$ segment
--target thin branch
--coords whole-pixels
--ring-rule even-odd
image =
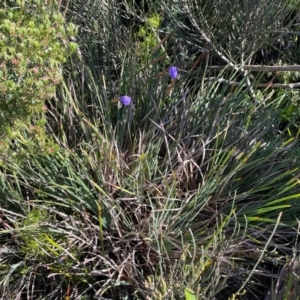
[[[277,83],[259,83],[255,84],[254,82],[255,87],[277,88],[288,88],[292,89],[295,88],[300,87],[300,82],[296,82],[298,83],[289,83],[285,84]],[[242,86],[240,87],[247,86],[247,85],[241,83],[236,81],[227,80],[223,78],[209,77],[207,78],[205,78],[205,80],[210,81],[214,81],[218,82],[223,83],[223,82],[233,86]]]
[[[300,65],[295,65],[279,66],[275,66],[257,65],[244,65],[243,68],[244,70],[258,72],[264,71],[267,72],[284,72],[288,71],[295,72],[300,72]],[[236,66],[233,66],[230,64],[226,65],[220,66],[209,66],[208,69],[213,70],[222,70],[226,68],[237,70],[240,67]],[[198,74],[200,69],[196,69],[190,74],[194,75]]]

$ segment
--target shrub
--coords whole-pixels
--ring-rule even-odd
[[[59,11],[59,7],[54,5],[54,1],[44,1],[32,0],[28,1],[5,2],[0,5],[0,62],[1,66],[0,71],[0,96],[1,100],[0,105],[0,130],[1,146],[6,148],[10,139],[14,136],[13,132],[29,124],[33,116],[43,113],[45,101],[54,95],[56,85],[62,80],[62,65],[67,59],[76,49],[76,44],[68,41],[68,36],[75,34],[75,26],[71,24],[66,24],[63,16]]]

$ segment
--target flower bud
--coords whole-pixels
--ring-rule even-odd
[[[123,105],[127,106],[130,105],[132,101],[131,97],[124,95],[126,96],[122,96],[120,97],[120,101]]]
[[[177,78],[178,74],[178,68],[175,66],[171,66],[169,70],[169,74],[170,76],[173,80]]]

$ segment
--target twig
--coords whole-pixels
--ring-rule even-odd
[[[277,88],[288,88],[292,89],[295,88],[300,87],[300,82],[296,82],[298,83],[289,83],[285,84],[277,83],[259,83],[255,84],[254,82],[255,87]],[[209,77],[204,79],[207,81],[214,81],[222,83],[223,82],[233,86],[242,86],[240,87],[246,86],[245,84],[241,84],[240,82],[228,80],[223,78]]]
[[[242,69],[257,72],[265,71],[266,72],[284,72],[288,71],[295,72],[300,72],[300,65],[295,65],[279,66],[275,66],[257,65],[244,65]],[[226,68],[233,69],[237,70],[238,66],[233,66],[230,64],[226,65],[220,66],[209,66],[208,69],[213,70],[222,70]],[[199,68],[190,73],[193,75],[195,75],[199,73],[200,69]]]

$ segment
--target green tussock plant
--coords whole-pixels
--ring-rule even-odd
[[[294,201],[298,184],[295,178],[297,173],[296,144],[284,134],[272,129],[279,113],[270,106],[257,106],[245,97],[241,91],[236,91],[225,99],[215,93],[219,85],[208,83],[199,95],[191,91],[190,101],[180,98],[180,82],[174,87],[173,94],[160,103],[155,101],[169,85],[164,79],[150,80],[144,75],[137,80],[147,80],[146,92],[135,94],[135,110],[131,107],[118,108],[117,104],[107,102],[106,90],[96,84],[102,78],[95,79],[90,70],[85,68],[88,92],[96,96],[87,108],[81,97],[74,98],[67,85],[61,86],[60,96],[67,100],[53,103],[52,111],[61,111],[64,105],[69,113],[65,115],[57,129],[52,127],[52,132],[59,142],[62,150],[51,155],[42,154],[31,156],[30,161],[19,164],[10,164],[6,167],[8,179],[3,182],[2,190],[7,191],[11,189],[5,182],[22,187],[19,191],[19,199],[25,192],[34,206],[43,204],[53,214],[64,219],[64,223],[56,223],[55,228],[69,240],[65,245],[75,244],[76,253],[80,253],[78,261],[71,259],[71,250],[62,244],[78,273],[86,272],[87,265],[83,261],[90,261],[88,279],[93,286],[104,294],[110,293],[115,294],[121,285],[129,294],[133,292],[131,282],[139,286],[138,295],[155,295],[163,282],[174,282],[172,294],[183,295],[185,286],[195,290],[200,281],[204,286],[198,294],[202,298],[216,296],[221,286],[210,286],[201,280],[204,275],[213,276],[217,265],[221,283],[225,273],[244,273],[239,279],[241,283],[246,280],[250,270],[261,257],[261,252],[255,249],[272,237],[268,244],[271,249],[277,235],[276,245],[284,244],[290,231],[285,232],[283,227],[281,233],[271,234],[279,210],[284,212],[279,224],[296,224],[296,220],[290,217],[298,213]],[[143,94],[151,96],[152,113],[149,118]],[[119,264],[112,278],[100,270],[110,268]],[[264,259],[270,259],[274,254],[266,249]],[[171,272],[172,262],[177,260],[179,268]],[[7,199],[7,207],[15,211],[14,205]],[[90,242],[94,238],[98,240],[96,249]],[[242,265],[235,261],[235,255],[243,261]],[[74,285],[79,287],[84,283],[75,280]],[[241,229],[242,235],[237,233],[236,222]],[[73,120],[74,128],[69,126],[69,118]],[[155,74],[155,70],[151,70],[150,79]],[[157,85],[162,85],[162,90],[158,91]],[[54,260],[58,255],[51,253]],[[212,213],[212,207],[218,208]],[[232,231],[232,240],[228,239]],[[140,269],[139,264],[146,265]],[[9,174],[20,174],[13,177]],[[136,280],[143,277],[143,281]]]

